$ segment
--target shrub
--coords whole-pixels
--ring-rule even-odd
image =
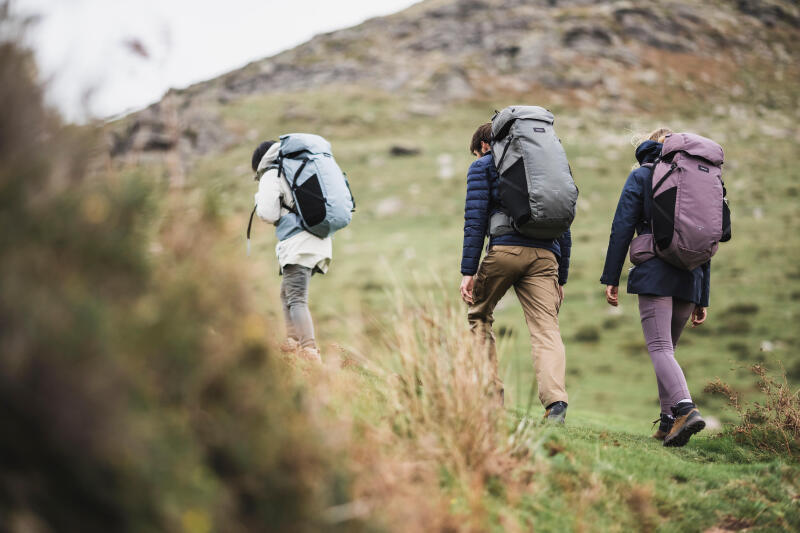
[[[574,335],[574,339],[578,342],[587,343],[595,343],[599,341],[601,336],[598,328],[594,326],[587,326],[582,326],[576,331]]]
[[[753,402],[745,405],[741,402],[740,394],[727,384],[718,379],[708,384],[703,391],[725,396],[730,406],[734,408],[739,415],[740,421],[725,431],[733,435],[736,440],[766,452],[783,454],[794,460],[800,460],[800,389],[792,391],[784,372],[782,380],[777,380],[769,376],[762,365],[752,365],[751,370],[757,378],[757,385],[764,397],[763,402]]]
[[[337,438],[348,426],[325,412],[326,406],[309,393],[303,376],[275,359],[268,334],[275,327],[253,314],[247,273],[214,251],[222,229],[219,220],[191,206],[190,194],[157,198],[158,185],[144,172],[123,176],[96,165],[98,130],[64,126],[44,108],[29,54],[8,41],[0,44],[0,403],[3,407],[3,436],[0,448],[0,531],[160,532],[165,531],[313,531],[346,523],[348,530],[359,530],[363,515],[328,512],[353,500],[352,471],[346,457],[347,440]]]

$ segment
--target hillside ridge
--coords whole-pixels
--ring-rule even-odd
[[[120,122],[108,138],[112,158],[132,153],[178,150],[186,158],[220,150],[239,140],[219,122],[217,109],[250,95],[345,86],[355,86],[411,96],[437,104],[501,94],[522,95],[537,91],[557,91],[575,96],[576,103],[612,110],[632,111],[645,105],[639,95],[669,90],[702,96],[711,92],[740,97],[744,91],[734,79],[742,69],[771,68],[783,79],[800,79],[797,69],[800,31],[800,7],[788,0],[719,0],[704,2],[677,0],[656,3],[637,0],[604,1],[580,0],[426,0],[393,15],[370,19],[359,25],[316,36],[304,44],[187,88],[169,91],[162,100]]]

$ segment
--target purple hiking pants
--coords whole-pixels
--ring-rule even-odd
[[[656,374],[662,414],[671,414],[671,407],[681,400],[691,398],[683,372],[675,358],[674,351],[683,330],[695,307],[694,303],[670,297],[639,295],[639,308],[642,326],[646,343]]]

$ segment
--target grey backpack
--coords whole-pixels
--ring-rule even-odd
[[[495,114],[492,120],[492,150],[500,179],[499,188],[502,210],[491,217],[489,234],[496,236],[515,230],[529,237],[545,239],[557,238],[568,230],[575,216],[578,193],[564,149],[553,128],[554,117],[552,113],[540,106],[510,106]]]

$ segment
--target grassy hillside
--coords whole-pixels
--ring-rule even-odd
[[[171,148],[164,165],[151,152],[137,167],[103,159],[99,129],[67,127],[43,107],[29,56],[8,42],[0,47],[0,85],[0,305],[0,401],[7,438],[0,439],[0,532],[42,532],[459,531],[780,531],[800,529],[800,330],[800,242],[797,65],[732,68],[721,80],[695,73],[697,64],[675,53],[670,83],[632,95],[628,113],[583,90],[533,91],[514,101],[551,107],[581,191],[570,277],[560,319],[568,357],[569,414],[565,428],[541,425],[525,324],[513,295],[502,302],[495,317],[506,396],[505,409],[486,399],[490,384],[485,357],[473,350],[458,292],[465,171],[472,159],[466,148],[473,130],[511,98],[435,104],[363,88],[341,87],[204,101],[230,136],[242,142],[190,162],[183,187],[169,187],[179,149]],[[678,354],[696,401],[709,419],[723,421],[724,428],[703,432],[682,449],[665,449],[649,437],[658,408],[655,381],[639,328],[634,297],[625,296],[616,312],[606,306],[599,281],[613,208],[633,161],[632,135],[664,124],[717,139],[726,150],[725,176],[733,211],[733,238],[713,260],[710,321],[683,336]],[[292,131],[312,131],[328,137],[357,197],[358,210],[351,226],[335,236],[335,259],[329,275],[313,277],[311,303],[325,364],[311,365],[277,352],[283,335],[272,227],[256,221],[252,255],[245,256],[244,233],[255,187],[248,162],[258,141]],[[393,157],[389,149],[398,144],[419,148],[417,155]],[[729,392],[739,411],[726,407],[724,398],[703,391]],[[762,363],[768,374],[754,376],[748,366]]]
[[[716,375],[735,384],[745,384],[748,364],[761,361],[774,368],[782,361],[795,385],[800,379],[799,335],[795,326],[800,306],[798,214],[793,200],[800,192],[800,176],[792,161],[798,140],[793,116],[767,109],[735,106],[679,114],[667,112],[625,117],[564,105],[553,106],[557,128],[571,161],[580,190],[579,211],[573,229],[574,248],[566,301],[561,313],[562,332],[567,345],[571,405],[633,416],[641,420],[642,432],[658,410],[654,379],[641,334],[635,297],[624,297],[620,311],[606,305],[599,280],[611,221],[619,192],[634,161],[631,136],[665,123],[677,130],[695,131],[718,140],[726,150],[725,178],[734,213],[734,239],[723,247],[713,262],[712,300],[708,324],[683,336],[680,354],[692,390],[708,413],[725,419],[726,414],[712,398],[703,397],[702,387]],[[335,237],[335,258],[330,274],[313,279],[312,304],[322,344],[337,343],[367,355],[387,322],[386,313],[396,288],[416,295],[441,287],[451,302],[457,302],[466,169],[472,160],[466,149],[473,129],[507,101],[479,102],[452,106],[436,117],[415,116],[405,110],[409,103],[385,95],[353,91],[338,94],[333,108],[324,92],[251,98],[223,109],[233,127],[252,128],[251,141],[223,156],[202,160],[191,174],[196,192],[213,198],[231,226],[228,240],[219,244],[227,256],[251,264],[259,280],[253,291],[264,296],[264,309],[271,309],[270,297],[278,283],[272,227],[258,223],[254,230],[254,252],[250,258],[243,257],[243,230],[255,187],[247,163],[255,141],[289,131],[317,131],[331,139],[341,166],[347,171],[359,206],[352,225]],[[518,304],[511,293],[500,305],[496,327],[503,333],[502,364],[512,404],[521,407],[527,403],[533,378],[526,327]],[[388,150],[395,144],[418,146],[422,153],[409,157],[391,157]],[[454,171],[452,177],[440,177],[441,160]],[[530,100],[548,106],[546,94]]]
[[[710,318],[705,326],[685,332],[678,353],[694,396],[706,416],[729,424],[739,417],[720,397],[703,391],[715,377],[733,385],[745,400],[765,401],[748,367],[760,362],[774,374],[787,373],[789,390],[796,391],[800,382],[800,333],[796,326],[800,309],[800,213],[796,210],[800,173],[794,162],[798,141],[796,110],[726,101],[685,102],[626,117],[601,112],[541,93],[525,101],[551,107],[580,189],[579,212],[573,228],[574,248],[561,325],[567,349],[570,410],[566,429],[531,428],[531,460],[536,472],[527,484],[514,481],[515,492],[494,486],[491,475],[467,490],[446,461],[439,468],[438,485],[450,501],[444,516],[455,517],[455,529],[621,531],[783,530],[800,527],[798,500],[800,469],[789,455],[758,450],[712,428],[693,439],[685,449],[666,450],[648,437],[658,408],[655,380],[640,329],[634,296],[624,296],[619,311],[608,308],[599,282],[611,218],[622,185],[634,161],[631,137],[660,125],[710,136],[720,142],[727,153],[724,174],[733,211],[734,238],[713,259]],[[335,237],[334,262],[329,274],[312,279],[312,306],[323,354],[333,366],[343,357],[349,370],[328,369],[327,379],[347,383],[329,398],[337,414],[356,423],[379,427],[397,415],[384,395],[392,388],[378,369],[393,368],[398,330],[439,328],[429,309],[444,310],[452,324],[442,332],[466,342],[465,309],[458,296],[465,170],[472,160],[466,148],[474,128],[508,100],[454,103],[432,116],[415,113],[414,103],[399,96],[344,88],[338,92],[309,92],[252,97],[221,108],[227,126],[249,140],[222,155],[201,159],[190,173],[188,195],[196,205],[210,206],[224,224],[213,249],[218,256],[245,266],[256,309],[273,324],[268,337],[276,344],[283,334],[276,304],[278,280],[272,227],[256,223],[252,255],[245,257],[244,232],[255,187],[248,164],[252,148],[259,140],[290,131],[314,131],[331,139],[339,164],[347,171],[359,206],[352,225]],[[496,319],[506,397],[505,427],[539,418],[527,330],[518,304],[511,293],[499,306]],[[450,357],[435,347],[410,350],[422,361]],[[389,150],[396,143],[420,148],[418,156],[392,157]],[[779,84],[773,89],[783,98],[798,99],[792,90]],[[433,434],[461,431],[445,419]],[[421,488],[411,483],[406,489],[421,495]],[[768,82],[761,97],[770,98]]]

